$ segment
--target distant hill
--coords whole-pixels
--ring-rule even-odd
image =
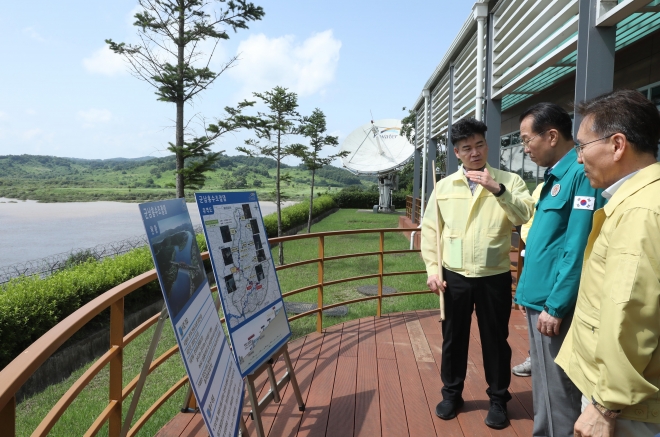
[[[174,197],[175,165],[174,156],[133,158],[93,159],[64,158],[39,155],[0,155],[0,197],[54,201],[124,200],[135,201]],[[216,165],[216,171],[209,173],[204,191],[242,189],[253,189],[257,191],[261,199],[272,197],[275,183],[274,178],[276,163],[273,159],[244,156],[222,156]],[[328,189],[373,183],[373,178],[356,176],[347,170],[332,166],[327,166],[317,171],[315,185],[321,189]],[[282,172],[288,175],[289,181],[284,184],[284,194],[292,198],[299,198],[305,195],[311,180],[309,172],[300,166],[282,165]]]

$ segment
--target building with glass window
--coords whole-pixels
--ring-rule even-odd
[[[660,107],[660,0],[481,0],[474,4],[473,9],[447,52],[422,88],[413,106],[416,116],[415,183],[413,197],[427,201],[433,184],[431,163],[435,158],[438,143],[448,148],[446,173],[456,172],[458,164],[447,134],[453,122],[468,116],[483,120],[488,125],[489,165],[521,174],[531,190],[542,180],[544,169],[537,166],[525,155],[519,141],[519,116],[529,105],[544,101],[556,102],[572,113],[573,103],[586,100],[614,89],[625,88],[639,89]],[[580,126],[578,119],[574,131]]]

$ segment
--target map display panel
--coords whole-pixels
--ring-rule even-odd
[[[237,436],[238,432],[244,385],[243,380],[224,333],[204,269],[195,234],[184,199],[175,199],[139,205],[158,277],[188,377],[210,436]]]
[[[243,376],[248,374],[262,363],[289,339],[291,333],[284,307],[280,288],[261,213],[255,192],[195,193],[200,212],[226,322],[238,366]]]

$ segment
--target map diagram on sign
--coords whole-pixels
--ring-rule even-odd
[[[283,305],[281,292],[262,219],[255,193],[200,193],[196,195],[200,211],[228,329],[239,366],[243,375],[258,364],[286,340],[291,335]]]

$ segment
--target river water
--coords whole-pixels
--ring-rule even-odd
[[[0,251],[0,267],[42,258],[60,253],[107,244],[136,236],[141,236],[145,233],[137,203],[103,202],[39,203],[35,201],[17,201],[12,199],[0,198],[0,241],[3,247]],[[196,204],[190,203],[188,209],[194,226],[202,224]],[[275,202],[258,202],[263,216],[276,211]],[[284,207],[296,202],[284,202]]]

